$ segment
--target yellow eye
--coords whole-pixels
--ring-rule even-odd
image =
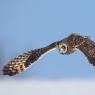
[[[66,48],[64,45],[60,47],[63,49],[67,49]]]

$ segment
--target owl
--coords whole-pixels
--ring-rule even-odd
[[[47,53],[55,49],[58,49],[60,53],[60,54],[64,55],[68,55],[73,53],[74,52],[78,49],[82,52],[84,53],[84,54],[87,58],[91,64],[95,65],[95,44],[90,38],[86,36],[82,36],[78,34],[72,33],[72,34],[65,38],[59,41],[53,43],[45,47],[37,49],[31,50],[27,52],[17,56],[17,57],[14,58],[5,65],[2,71],[3,71],[3,74],[6,75],[12,76],[24,71],[33,64],[39,59]]]

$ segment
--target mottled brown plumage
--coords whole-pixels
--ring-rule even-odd
[[[85,42],[77,48],[80,50],[81,50],[88,59],[90,63],[93,63],[91,64],[95,65],[95,43],[91,40],[89,39],[91,38],[85,38]]]
[[[52,44],[51,44],[48,46],[43,48],[37,49],[32,50],[27,52],[20,55],[8,62],[9,63],[5,65],[3,69],[3,73],[4,75],[8,75],[12,76],[25,70],[36,61],[42,56],[49,51],[55,48],[56,46],[56,42]]]
[[[20,55],[8,62],[9,63],[5,65],[3,69],[3,73],[4,75],[8,75],[12,76],[25,70],[42,56],[49,51],[51,51],[53,49],[57,48],[61,54],[66,55],[68,55],[74,52],[78,49],[83,52],[86,57],[88,58],[89,62],[93,64],[94,66],[95,64],[95,43],[88,37],[84,37],[80,35],[74,33],[69,36],[60,41],[56,42],[53,43],[46,47],[38,49],[35,49],[27,52]]]
[[[59,48],[60,53],[64,55],[67,54],[67,55],[72,53],[76,51],[78,48],[81,52],[82,51],[89,61],[91,63],[94,65],[95,65],[95,42],[90,39],[89,37],[85,37],[84,35],[84,37],[80,35],[74,33],[72,34],[66,38],[64,38],[64,39],[60,41],[61,42],[57,44],[58,50]]]

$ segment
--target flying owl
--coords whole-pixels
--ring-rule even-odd
[[[7,75],[12,76],[24,71],[33,64],[45,54],[50,51],[56,49],[58,49],[60,53],[60,54],[64,55],[68,55],[74,52],[78,49],[81,51],[82,51],[89,61],[91,63],[94,65],[95,65],[95,43],[88,37],[82,36],[74,33],[69,36],[59,41],[53,43],[45,47],[37,49],[32,50],[22,54],[16,57],[10,61],[4,66],[3,70],[2,70],[4,75]]]

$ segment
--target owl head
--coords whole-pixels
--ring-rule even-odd
[[[85,39],[81,36],[77,34],[74,33],[64,39],[60,41],[57,43],[57,47],[61,55],[62,53],[63,55],[66,54],[70,54],[74,52],[77,48],[79,46],[81,45],[79,44],[82,44],[84,40]]]
[[[77,49],[75,47],[71,46],[65,42],[63,41],[57,44],[57,49],[59,50],[60,54],[65,55],[66,54],[67,55],[72,53]]]

